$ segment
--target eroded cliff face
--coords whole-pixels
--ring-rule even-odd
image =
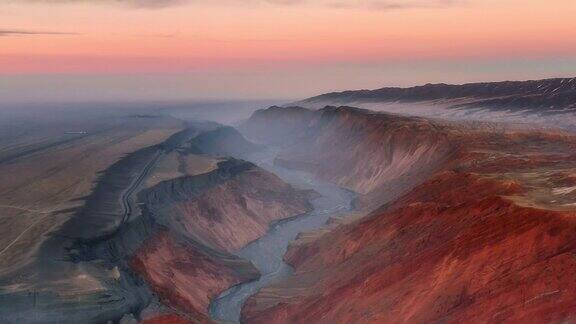
[[[248,162],[237,160],[227,160],[219,163],[215,170],[204,174],[161,182],[141,194],[148,212],[154,217],[158,228],[135,254],[130,265],[151,285],[153,291],[159,295],[163,302],[183,311],[196,321],[208,321],[208,307],[211,299],[230,287],[242,282],[256,279],[260,273],[249,263],[231,254],[264,234],[272,222],[302,214],[312,209],[308,199],[308,193],[296,190],[271,173],[267,172]]]
[[[379,114],[348,108],[327,108],[318,112],[313,131],[301,147],[294,147],[282,152],[279,163],[309,170],[321,177],[365,193],[365,210],[372,210],[365,217],[345,222],[334,222],[329,230],[304,236],[291,246],[284,259],[296,269],[294,276],[261,291],[250,299],[243,310],[243,320],[248,323],[360,323],[485,322],[559,322],[576,317],[575,285],[570,274],[576,271],[576,226],[574,209],[576,197],[572,179],[576,166],[573,152],[576,147],[576,136],[561,132],[499,131],[485,124],[471,127]],[[404,187],[400,190],[393,185],[403,183]]]
[[[142,275],[162,301],[184,312],[189,320],[210,322],[207,313],[210,299],[232,286],[242,282],[256,279],[259,275],[257,270],[249,263],[233,257],[213,251],[208,250],[192,241],[177,238],[167,230],[160,230],[149,238],[145,244],[140,248],[132,259],[131,266],[138,273]]]
[[[275,162],[282,166],[310,172],[320,179],[331,182],[352,190],[361,194],[359,201],[367,209],[383,204],[400,195],[424,180],[427,176],[449,164],[459,153],[459,142],[451,140],[452,134],[441,130],[446,127],[421,118],[405,117],[348,107],[326,107],[317,111],[312,111],[297,107],[279,108],[273,107],[268,110],[257,112],[241,129],[256,129],[261,138],[266,138],[267,131],[273,139],[278,129],[283,129],[283,137],[282,148]]]
[[[450,141],[447,134],[438,130],[439,126],[424,119],[402,117],[346,107],[326,107],[316,113],[315,117],[309,125],[304,138],[296,144],[282,151],[275,162],[284,166],[302,169],[311,172],[320,178],[350,189],[363,195],[361,201],[367,204],[382,204],[412,187],[434,171],[442,167],[456,153],[458,144]]]
[[[162,183],[149,190],[146,194],[147,207],[157,216],[157,221],[162,225],[176,229],[179,233],[200,243],[229,252],[236,251],[265,233],[270,223],[304,213],[311,209],[307,192],[296,190],[276,176],[248,162],[237,160],[229,160],[219,163],[217,169],[206,174],[176,179]]]

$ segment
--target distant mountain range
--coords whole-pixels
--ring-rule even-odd
[[[492,82],[486,83],[473,83],[460,85],[438,84],[429,84],[408,88],[389,87],[373,90],[360,90],[328,93],[303,100],[296,104],[308,107],[322,107],[326,105],[347,105],[362,104],[431,102],[444,105],[451,108],[484,108],[492,110],[501,110],[516,111],[520,110],[538,113],[549,113],[554,114],[576,111],[576,78],[556,78],[541,80]]]

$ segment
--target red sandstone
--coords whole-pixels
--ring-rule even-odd
[[[292,245],[285,258],[296,270],[295,274],[284,281],[262,290],[249,300],[243,311],[245,323],[413,323],[446,322],[454,323],[519,322],[533,323],[570,321],[576,317],[576,283],[571,276],[576,270],[576,212],[569,209],[562,211],[549,209],[535,199],[550,186],[571,184],[576,164],[573,154],[576,138],[565,134],[523,131],[497,132],[487,129],[463,129],[453,125],[437,125],[417,119],[374,115],[342,108],[321,112],[314,138],[283,154],[282,163],[307,169],[321,177],[360,191],[371,203],[363,206],[373,212],[360,220],[344,223],[313,239],[302,240]],[[393,197],[386,194],[386,189],[402,195]],[[322,158],[315,159],[306,152],[313,152]],[[428,151],[419,148],[418,144],[433,148]],[[333,146],[338,141],[345,146]]]

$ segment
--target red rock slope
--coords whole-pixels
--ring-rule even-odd
[[[251,264],[234,256],[230,252],[237,250],[264,234],[271,222],[304,213],[310,209],[307,194],[294,189],[275,176],[250,163],[236,160],[229,160],[218,164],[218,168],[210,173],[163,182],[145,192],[146,208],[157,224],[157,229],[132,258],[132,268],[144,278],[163,302],[188,314],[194,321],[209,322],[208,311],[210,300],[228,288],[241,282],[256,279],[259,274]]]
[[[334,227],[325,234],[308,235],[291,247],[285,258],[296,270],[294,275],[282,282],[262,290],[249,300],[243,311],[245,323],[336,323],[523,322],[532,323],[568,321],[576,316],[576,281],[572,278],[576,268],[576,203],[576,191],[570,181],[576,169],[575,155],[576,137],[561,133],[542,133],[518,130],[502,131],[483,125],[474,127],[442,124],[423,120],[398,118],[388,115],[365,116],[370,113],[344,108],[331,108],[318,114],[330,114],[331,118],[318,117],[324,124],[309,141],[307,149],[318,148],[324,156],[332,155],[332,164],[349,165],[348,172],[338,171],[339,165],[325,172],[319,160],[306,165],[320,176],[356,188],[365,189],[374,204],[385,189],[374,189],[405,173],[393,161],[394,147],[411,156],[419,156],[417,144],[441,143],[450,149],[435,151],[437,163],[421,181],[412,181],[405,194],[377,208],[364,218]],[[336,148],[320,148],[320,144],[330,140],[325,131],[333,135],[338,131],[351,136],[353,130],[358,137]],[[397,166],[399,171],[371,182],[364,171],[367,167],[380,173]],[[362,148],[365,143],[383,143],[380,150]],[[296,159],[302,167],[307,158],[301,155]],[[353,168],[365,164],[367,160],[375,163],[361,168]],[[399,163],[410,168],[419,164]],[[368,152],[384,155],[377,158]]]

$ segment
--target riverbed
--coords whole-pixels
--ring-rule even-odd
[[[258,292],[261,288],[269,285],[291,274],[294,269],[283,261],[283,257],[290,243],[296,238],[299,233],[320,229],[325,226],[328,219],[344,215],[352,210],[352,201],[356,197],[355,193],[332,184],[315,180],[307,173],[275,166],[273,162],[276,152],[268,150],[243,159],[250,160],[266,170],[274,173],[298,189],[313,189],[321,196],[312,200],[313,210],[310,212],[297,217],[275,223],[270,229],[266,235],[248,245],[236,253],[240,257],[251,261],[262,274],[258,280],[238,285],[224,292],[210,304],[210,316],[215,320],[230,323],[240,323],[241,309],[248,298]]]

